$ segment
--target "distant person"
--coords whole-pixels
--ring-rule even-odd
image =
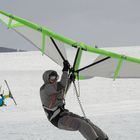
[[[109,140],[107,136],[101,129],[94,125],[91,121],[73,113],[66,109],[65,108],[65,94],[68,90],[70,86],[72,81],[75,77],[71,75],[69,78],[68,71],[70,68],[68,61],[64,61],[63,73],[61,77],[61,79],[58,83],[59,76],[56,71],[52,70],[49,70],[44,73],[43,76],[44,83],[40,89],[40,95],[43,107],[49,121],[55,126],[60,129],[62,129],[72,131],[78,131],[83,135],[85,139],[90,140]]]
[[[5,106],[6,106],[5,101],[5,99],[10,98],[10,97],[11,96],[7,95],[0,94],[0,107]]]

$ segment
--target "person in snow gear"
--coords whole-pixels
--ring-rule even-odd
[[[76,76],[72,75],[69,76],[68,72],[70,68],[69,62],[68,61],[64,61],[63,64],[64,66],[62,71],[63,71],[60,82],[59,80],[58,82],[59,76],[56,71],[52,70],[48,70],[44,72],[43,77],[44,83],[40,89],[40,95],[42,103],[42,105],[49,121],[55,126],[60,129],[68,130],[73,131],[78,131],[83,135],[85,139],[90,140],[108,140],[108,138],[106,134],[99,128],[90,121],[90,120],[75,114],[66,109],[65,108],[65,95],[67,92],[70,86],[72,81],[75,77]]]
[[[9,95],[6,95],[0,94],[0,107],[5,106],[6,106],[5,101],[5,99],[10,98]]]

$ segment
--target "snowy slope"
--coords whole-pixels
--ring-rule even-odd
[[[0,53],[0,83],[2,84],[4,89],[6,89],[3,80],[7,80],[16,99],[18,106],[16,107],[11,100],[7,100],[7,107],[0,108],[0,130],[1,134],[0,136],[0,140],[66,140],[85,140],[78,132],[72,132],[60,130],[54,127],[49,123],[41,106],[41,103],[39,95],[39,89],[43,82],[42,79],[42,73],[47,69],[56,69],[61,75],[61,68],[58,66],[45,56],[42,56],[40,52],[25,52],[21,53],[20,52],[16,53]],[[114,82],[112,79],[100,78],[93,78],[93,79],[80,82],[81,86],[81,98],[85,111],[87,115],[92,121],[103,129],[109,136],[111,140],[139,140],[140,138],[139,129],[140,131],[140,92],[139,94],[140,86],[140,79],[118,79]],[[73,92],[72,86],[66,98],[67,104],[67,108],[72,111],[76,113],[81,115],[81,112],[77,103],[77,101]],[[140,50],[138,46],[134,48],[113,48],[109,49],[135,56],[140,57]]]

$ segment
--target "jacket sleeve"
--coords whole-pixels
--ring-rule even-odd
[[[68,72],[66,71],[64,71],[61,77],[61,78],[60,82],[63,87],[66,88],[66,86],[68,90],[69,85],[70,87],[71,81],[69,78]]]

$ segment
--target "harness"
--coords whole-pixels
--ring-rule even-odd
[[[59,106],[52,109],[50,109],[44,105],[43,106],[43,107],[48,119],[54,126],[58,127],[58,121],[62,116],[63,118],[63,114],[60,114],[65,111],[67,110],[64,108],[64,104],[63,106]]]

